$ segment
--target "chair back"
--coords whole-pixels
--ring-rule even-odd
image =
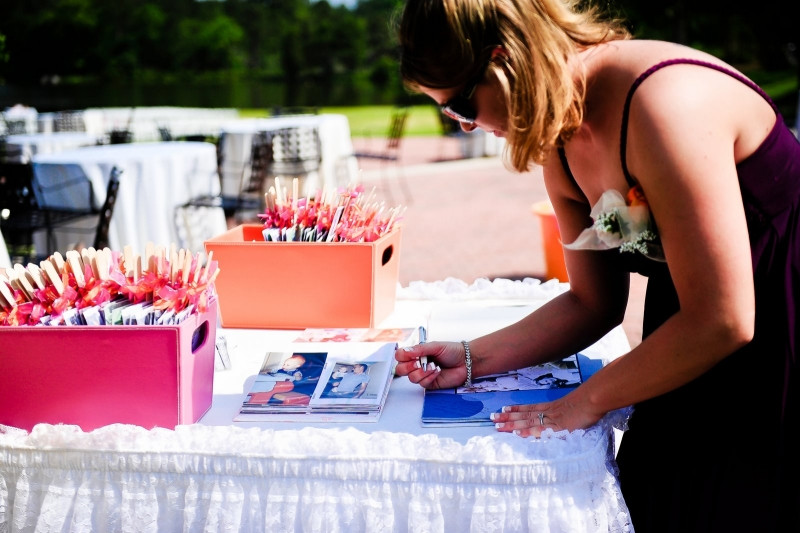
[[[405,129],[405,127],[409,113],[407,106],[394,111],[392,117],[388,136],[387,147],[390,150],[395,151],[399,148]]]
[[[8,144],[5,136],[0,136],[0,209],[32,209],[36,204],[32,189],[32,164],[28,161],[23,162],[23,151],[20,146]]]
[[[281,129],[274,132],[272,137],[273,157],[270,173],[273,176],[287,176],[302,177],[320,170],[322,159],[322,148],[318,128],[301,126]]]
[[[240,188],[240,194],[256,193],[260,196],[267,178],[269,167],[274,155],[273,141],[269,133],[261,131],[254,134],[251,143],[251,151],[249,168],[244,168]]]
[[[26,121],[23,119],[12,119],[6,118],[4,114],[0,112],[0,117],[2,117],[5,128],[5,134],[8,135],[20,134],[24,134],[28,133]]]
[[[66,131],[78,132],[82,131],[86,131],[86,125],[82,111],[61,111],[54,114],[53,125],[53,131],[59,132]]]
[[[173,141],[174,139],[171,132],[169,128],[165,126],[158,126],[159,137],[161,141],[166,142]]]
[[[106,192],[106,197],[99,213],[99,219],[94,240],[94,248],[98,250],[109,246],[109,227],[117,197],[120,184],[120,176],[123,171],[114,165],[110,173],[110,177]]]

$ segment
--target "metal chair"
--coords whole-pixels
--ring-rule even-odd
[[[272,136],[270,132],[258,132],[252,137],[249,163],[243,167],[238,187],[235,195],[202,196],[194,198],[177,209],[176,218],[181,225],[188,213],[208,208],[217,208],[221,207],[224,211],[226,219],[234,219],[237,223],[258,221],[257,214],[264,210],[264,194],[266,187],[268,172],[273,156]],[[224,138],[220,137],[217,146],[218,170],[221,177],[223,158],[221,147]]]
[[[86,131],[86,125],[82,111],[61,111],[54,114],[53,125],[53,131],[59,132],[64,131]]]
[[[4,136],[0,136],[0,209],[8,210],[21,209],[29,209],[35,207],[35,200],[32,189],[32,165],[24,155],[21,147],[8,144]]]
[[[299,190],[301,196],[312,196],[321,177],[322,165],[322,148],[318,128],[313,126],[298,126],[272,131],[272,144],[273,156],[268,169],[268,177],[272,179],[278,177],[289,184],[296,177],[300,183]],[[309,178],[317,178],[316,182]]]
[[[112,216],[118,193],[121,170],[116,166],[112,168],[106,190],[106,197],[100,209],[95,208],[90,184],[86,181],[88,201],[85,207],[72,209],[48,207],[39,203],[29,207],[26,206],[7,211],[7,218],[0,218],[0,223],[9,248],[9,254],[25,261],[39,261],[47,257],[56,250],[55,232],[61,230],[80,233],[93,232],[92,246],[97,250],[108,246],[110,220]],[[46,231],[46,251],[36,251],[34,244],[34,234],[40,231]],[[88,217],[97,217],[97,222],[88,226],[77,222],[85,221]]]
[[[405,131],[405,127],[409,113],[409,108],[405,107],[395,108],[390,119],[390,125],[386,140],[386,144],[382,150],[374,151],[359,151],[354,154],[357,159],[376,159],[381,161],[381,172],[385,181],[386,177],[386,164],[393,163],[397,180],[403,190],[403,194],[408,204],[412,204],[412,197],[404,176],[402,171],[402,167],[399,163],[401,156],[401,143]],[[390,188],[387,188],[387,193],[391,199],[392,196]]]

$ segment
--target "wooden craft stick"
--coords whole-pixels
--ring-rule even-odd
[[[143,265],[142,267],[143,258],[137,255],[135,258],[135,263],[133,273],[134,271],[134,281],[137,282],[142,277],[143,273]]]
[[[92,260],[92,266],[94,271],[97,278],[101,280],[108,280],[110,276],[109,275],[109,264],[105,253],[97,253]]]
[[[207,283],[210,285],[210,284],[214,282],[220,271],[220,270],[218,267],[212,274]]]
[[[106,247],[101,250],[98,250],[98,254],[104,255],[106,263],[108,266],[108,273],[110,277],[112,267],[117,268],[116,264],[114,260],[114,254],[109,247]]]
[[[53,285],[59,295],[62,295],[64,291],[64,286],[60,274],[56,269],[52,262],[48,260],[44,260],[39,264],[45,274],[50,283]]]
[[[182,284],[187,285],[189,281],[190,274],[192,263],[192,256],[190,252],[186,249],[184,256],[183,262],[182,277]],[[180,250],[183,252],[185,250]]]
[[[97,254],[95,248],[85,248],[81,250],[81,256],[84,266],[88,265],[90,268],[95,279],[99,279],[99,275],[96,269],[96,264],[95,259]]]
[[[19,276],[25,279],[31,287],[32,291],[32,295],[37,289],[41,288],[35,279],[29,268],[29,267],[38,268],[36,265],[30,264],[28,266],[24,266],[18,263],[15,267],[19,274]],[[16,268],[17,266],[20,268]]]
[[[194,266],[194,270],[192,278],[192,284],[196,285],[198,282],[200,276],[202,264],[202,257],[200,252],[197,252],[195,257]]]
[[[152,263],[151,259],[154,255],[155,251],[154,243],[150,242],[147,242],[145,248],[145,253],[143,259],[143,265],[146,271],[151,271],[155,272],[155,270],[151,270],[152,268]]]
[[[144,269],[145,272],[149,272],[158,273],[158,257],[154,254],[149,256],[149,258]]]
[[[125,267],[125,273],[126,277],[132,277],[133,275],[135,262],[133,250],[131,245],[125,245],[123,249],[123,260]]]
[[[66,261],[60,253],[56,251],[49,257],[52,261],[53,265],[59,273],[64,272],[66,265]]]
[[[82,288],[85,286],[84,270],[80,253],[74,250],[70,250],[66,252],[66,261],[70,268],[75,278],[77,285]]]
[[[16,280],[18,283],[18,285],[28,300],[32,300],[34,296],[34,289],[31,283],[28,278],[28,272],[22,264],[18,263],[14,265],[14,269],[17,275]]]
[[[9,309],[16,307],[16,302],[8,279],[1,275],[0,276],[0,295],[4,301],[4,308]]]
[[[41,290],[45,289],[46,281],[42,272],[39,266],[33,263],[29,263],[26,268],[30,277],[34,284],[37,289]]]
[[[213,251],[214,250],[208,251],[208,255],[200,280],[201,283],[206,283],[208,279],[208,270],[212,263]]]
[[[178,254],[173,248],[170,253],[169,268],[169,275],[168,275],[170,282],[174,284],[175,282],[176,273],[178,269]]]

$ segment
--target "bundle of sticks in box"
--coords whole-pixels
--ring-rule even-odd
[[[291,194],[282,186],[280,177],[275,177],[275,184],[265,195],[265,212],[259,215],[264,225],[263,236],[266,241],[343,242],[372,242],[389,233],[398,226],[405,208],[399,206],[388,207],[376,198],[374,189],[367,194],[364,185],[354,184],[335,190],[326,187],[314,197],[304,198],[298,197],[299,191],[298,180],[293,178]]]
[[[212,253],[207,258],[173,246],[169,249],[148,244],[143,256],[134,253],[128,245],[123,252],[90,248],[69,251],[63,256],[57,252],[38,264],[15,264],[12,268],[0,269],[0,325],[109,325],[132,324],[175,324],[193,312],[204,312],[216,298],[214,282],[219,272],[218,263],[212,259]]]

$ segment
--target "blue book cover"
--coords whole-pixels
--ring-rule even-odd
[[[588,358],[580,352],[558,361],[541,364],[505,373],[483,376],[473,379],[472,387],[460,387],[452,389],[425,390],[423,404],[422,423],[426,426],[494,425],[489,416],[494,412],[499,412],[505,405],[537,403],[554,400],[565,395],[578,386],[602,366],[602,361]]]

